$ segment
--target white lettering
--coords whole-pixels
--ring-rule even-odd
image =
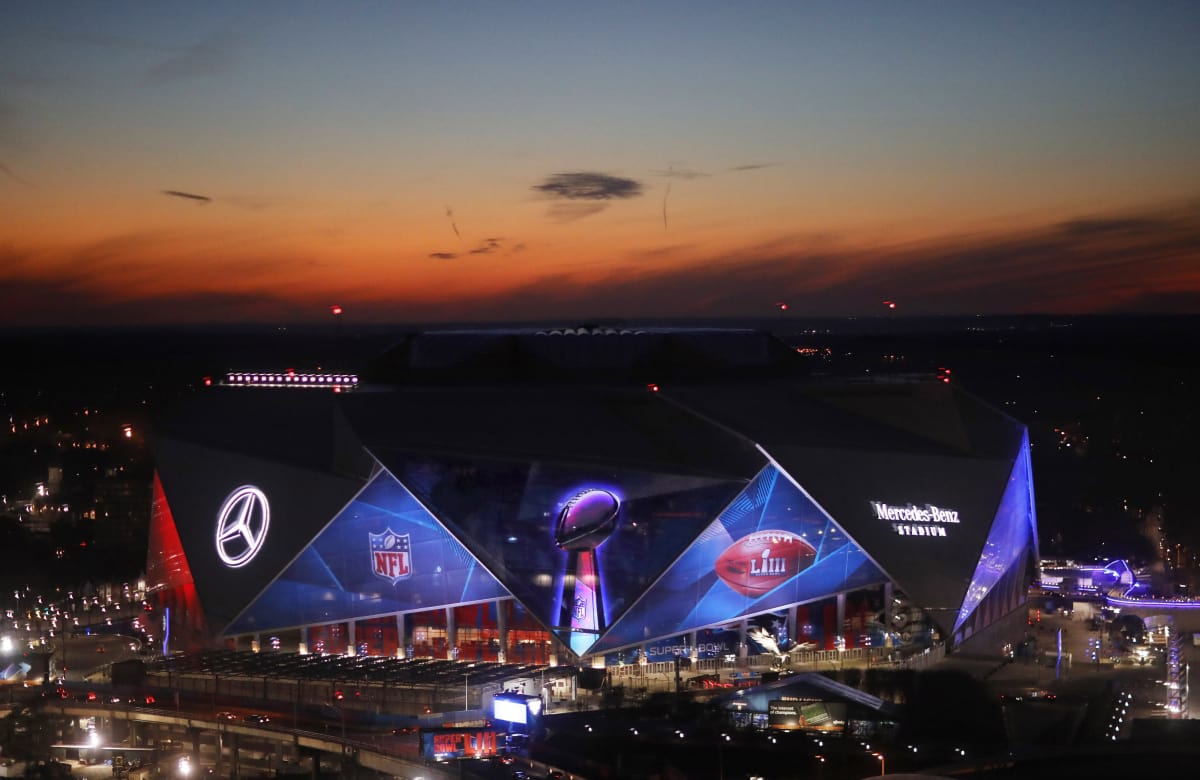
[[[878,519],[890,522],[895,533],[902,536],[929,536],[946,537],[946,530],[943,526],[949,524],[960,524],[959,511],[944,508],[929,504],[922,507],[912,504],[905,506],[896,506],[878,501],[870,501],[870,505]]]

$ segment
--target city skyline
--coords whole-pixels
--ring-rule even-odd
[[[1200,312],[1200,98],[1200,7],[1190,4],[1073,3],[1029,4],[661,4],[645,9],[563,7],[555,4],[181,4],[15,3],[5,7],[0,58],[0,325],[101,325],[326,320],[334,303],[354,322],[768,315],[782,302],[797,316],[882,315],[888,299],[904,314]]]

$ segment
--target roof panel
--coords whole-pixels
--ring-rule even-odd
[[[438,388],[420,387],[380,393],[359,393],[345,396],[342,408],[350,425],[370,450],[423,452],[506,459],[537,459],[551,462],[585,464],[605,463],[633,469],[644,469],[722,478],[749,479],[762,467],[764,460],[749,442],[641,389],[564,387],[542,388]]]

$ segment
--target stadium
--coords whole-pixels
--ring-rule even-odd
[[[215,648],[610,668],[639,663],[871,649],[897,657],[931,647],[997,654],[1026,626],[1023,605],[1037,566],[1037,537],[1027,428],[940,376],[848,380],[818,376],[803,350],[758,330],[581,327],[561,329],[454,330],[413,333],[353,374],[234,371],[182,401],[155,424],[155,479],[146,583],[164,619],[163,653]]]

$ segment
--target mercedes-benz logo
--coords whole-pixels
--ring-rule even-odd
[[[234,490],[225,500],[218,515],[215,538],[217,552],[221,560],[230,568],[239,568],[250,562],[262,547],[266,537],[270,519],[269,504],[263,492],[256,487],[245,485]]]

